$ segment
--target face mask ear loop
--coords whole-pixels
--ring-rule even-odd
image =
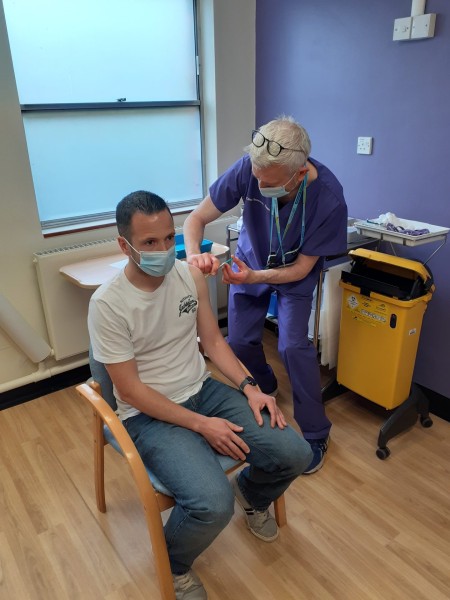
[[[133,250],[140,255],[140,252],[134,248],[128,240],[123,236],[122,236],[123,238],[132,250]],[[136,262],[136,261],[133,257],[132,252],[129,257],[136,265],[137,266],[140,268],[140,263]]]

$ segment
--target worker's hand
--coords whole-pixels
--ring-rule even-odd
[[[257,283],[257,275],[258,271],[255,271],[249,267],[242,261],[233,255],[233,262],[238,268],[237,272],[233,271],[230,265],[226,264],[223,265],[223,275],[222,279],[223,283],[228,284],[246,284]]]
[[[283,414],[277,405],[275,397],[267,395],[260,391],[253,388],[248,398],[248,402],[250,407],[253,412],[256,421],[259,426],[263,426],[263,419],[261,413],[262,409],[267,409],[270,415],[270,423],[272,428],[278,426],[281,430],[286,427],[287,423]]]
[[[201,270],[205,274],[214,275],[217,273],[219,266],[219,261],[215,255],[208,253],[202,253],[200,254],[193,254],[187,255],[186,259],[188,263],[195,266]]]
[[[243,431],[243,427],[234,424],[226,419],[211,417],[205,420],[198,431],[218,453],[229,456],[236,460],[246,460],[246,456],[250,451],[248,445],[236,434]]]

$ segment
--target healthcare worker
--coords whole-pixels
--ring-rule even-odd
[[[310,140],[306,130],[291,117],[280,117],[252,132],[252,143],[245,148],[246,154],[233,165],[210,187],[209,194],[185,221],[184,232],[188,262],[205,273],[216,274],[219,264],[217,258],[207,253],[200,254],[200,245],[206,224],[216,219],[243,200],[243,222],[232,267],[223,265],[223,282],[230,284],[228,322],[228,341],[234,352],[247,368],[265,393],[275,395],[278,380],[266,360],[262,343],[263,330],[271,294],[275,291],[277,296],[279,337],[278,348],[289,377],[293,393],[294,417],[313,450],[313,460],[304,473],[312,473],[321,468],[328,445],[331,423],[326,415],[322,401],[319,366],[315,347],[308,339],[308,323],[311,311],[313,294],[325,257],[346,252],[347,245],[347,209],[341,184],[328,168],[310,157]]]

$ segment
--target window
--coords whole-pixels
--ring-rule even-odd
[[[174,208],[193,206],[203,197],[200,100],[199,96],[195,0],[40,0],[4,0],[7,26],[39,213],[43,229],[113,218],[115,206],[124,195],[136,189],[147,189],[159,194]]]

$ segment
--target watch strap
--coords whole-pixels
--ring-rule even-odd
[[[246,385],[250,385],[254,387],[258,386],[257,385],[257,383],[253,377],[249,376],[247,376],[241,383],[239,386],[239,390],[243,393],[244,393],[244,389]]]

